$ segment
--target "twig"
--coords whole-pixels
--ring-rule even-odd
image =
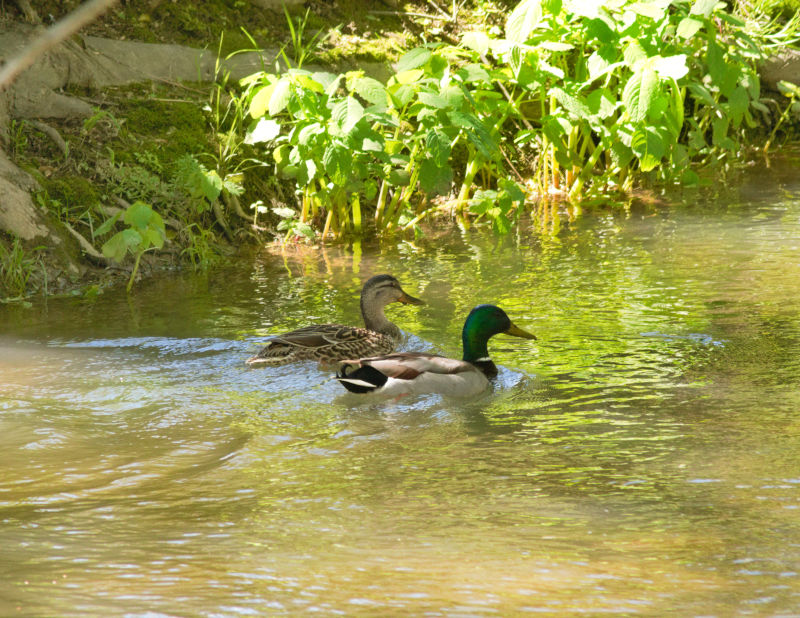
[[[449,16],[445,17],[440,17],[428,14],[400,11],[374,11],[369,11],[370,14],[381,15],[408,16],[428,19],[440,21],[448,21],[450,20]]]
[[[55,128],[41,121],[34,120],[29,122],[31,126],[43,133],[53,141],[64,156],[67,156],[68,152],[68,145]]]
[[[89,0],[38,36],[0,70],[0,90],[7,88],[17,76],[33,64],[35,60],[56,45],[68,38],[82,27],[95,19],[118,0]]]
[[[432,0],[427,0],[428,4],[435,8],[438,11],[449,21],[453,21],[454,20],[454,16],[452,16],[445,11],[440,7]]]
[[[66,222],[62,222],[64,226],[70,234],[77,239],[83,251],[93,259],[105,265],[108,265],[109,261],[106,257],[96,250],[92,244]]]
[[[509,158],[507,154],[500,144],[497,149],[500,151],[507,163],[510,168],[515,174],[520,182],[524,184],[525,180],[518,171],[513,164]]]

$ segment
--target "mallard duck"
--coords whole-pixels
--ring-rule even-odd
[[[487,341],[496,334],[503,333],[527,339],[537,339],[533,335],[513,324],[505,312],[497,306],[484,304],[472,309],[465,322],[462,332],[463,360],[459,360],[425,353],[399,353],[341,362],[336,378],[346,389],[354,393],[383,393],[389,395],[436,393],[450,396],[469,397],[477,395],[489,386],[489,378],[497,375],[497,368],[488,355]]]
[[[384,308],[388,303],[397,302],[421,306],[424,302],[405,293],[396,278],[387,274],[371,277],[362,287],[360,305],[365,328],[347,326],[338,324],[325,324],[308,326],[269,338],[264,348],[258,354],[245,361],[249,365],[279,365],[302,360],[314,360],[324,363],[333,363],[349,358],[390,353],[400,341],[402,336],[400,329],[385,317]]]

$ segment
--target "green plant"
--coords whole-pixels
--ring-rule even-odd
[[[19,238],[15,236],[7,247],[5,242],[0,242],[0,294],[7,299],[18,299],[23,297],[27,290],[28,283],[38,261],[30,253],[26,252]],[[41,248],[37,247],[34,252]]]
[[[187,246],[181,251],[181,255],[187,259],[192,265],[195,270],[205,270],[219,261],[219,255],[215,249],[213,232],[200,226],[195,222],[183,228],[181,234]]]
[[[792,114],[796,117],[800,117],[800,87],[792,83],[781,80],[778,84],[779,89],[785,96],[789,98],[789,102],[784,109],[778,120],[775,124],[763,148],[764,152],[768,151],[778,131],[783,124]]]
[[[9,153],[13,159],[18,159],[25,155],[29,147],[29,143],[26,131],[27,124],[25,120],[11,120],[9,127]]]
[[[652,181],[696,184],[700,179],[691,166],[715,163],[737,154],[758,126],[756,115],[768,113],[755,67],[768,41],[787,40],[792,29],[756,28],[729,13],[715,0],[667,0],[645,3],[628,0],[523,0],[509,13],[502,38],[480,31],[464,33],[459,47],[433,43],[410,50],[399,59],[389,80],[383,83],[357,72],[336,75],[293,68],[280,75],[258,73],[243,80],[245,107],[253,119],[247,139],[280,174],[296,181],[298,209],[279,212],[290,237],[299,222],[321,230],[321,238],[360,234],[369,211],[379,231],[414,228],[431,209],[437,194],[449,198],[450,211],[490,219],[496,232],[507,231],[519,211],[523,183],[533,196],[543,200],[555,195],[579,203],[630,190],[637,183]]]
[[[292,57],[290,59],[285,50],[287,46],[283,46],[280,51],[280,55],[288,67],[300,69],[308,58],[312,57],[317,48],[321,46],[328,37],[328,34],[323,34],[322,30],[317,31],[308,41],[304,40],[309,17],[311,9],[307,9],[302,17],[292,18],[285,4],[284,3],[283,9],[290,35],[290,41],[292,49]]]
[[[123,221],[129,227],[117,233],[104,243],[101,249],[103,254],[108,258],[121,263],[129,253],[135,256],[133,268],[126,289],[129,293],[137,273],[141,257],[147,250],[160,249],[163,245],[166,237],[164,223],[160,215],[154,211],[150,206],[142,202],[135,202],[129,208],[109,219],[97,230],[96,235],[107,234],[121,216]]]

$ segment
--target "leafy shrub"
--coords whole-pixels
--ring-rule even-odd
[[[506,178],[514,172],[536,198],[558,194],[577,201],[628,189],[646,177],[690,184],[700,181],[690,164],[712,162],[738,153],[760,115],[767,114],[754,64],[762,57],[760,42],[716,0],[659,0],[647,3],[630,0],[522,0],[507,17],[503,39],[481,31],[465,33],[459,47],[433,43],[411,50],[401,57],[385,84],[356,71],[338,75],[292,68],[281,75],[260,72],[245,79],[243,101],[253,120],[246,142],[267,147],[263,154],[281,175],[295,180],[300,201],[299,212],[283,212],[290,233],[298,223],[322,227],[322,236],[361,233],[365,211],[370,212],[380,231],[413,227],[430,209],[429,198],[438,194],[455,198],[448,204],[456,213],[472,212],[491,221],[496,231],[507,232],[521,202],[522,187]],[[517,170],[513,160],[532,160],[530,169]],[[483,190],[472,196],[478,178]]]

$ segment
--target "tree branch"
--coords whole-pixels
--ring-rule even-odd
[[[95,19],[118,0],[89,0],[71,13],[36,37],[16,56],[10,60],[0,71],[0,90],[7,88],[19,74],[31,66],[36,59],[53,47],[69,37],[81,28]]]

